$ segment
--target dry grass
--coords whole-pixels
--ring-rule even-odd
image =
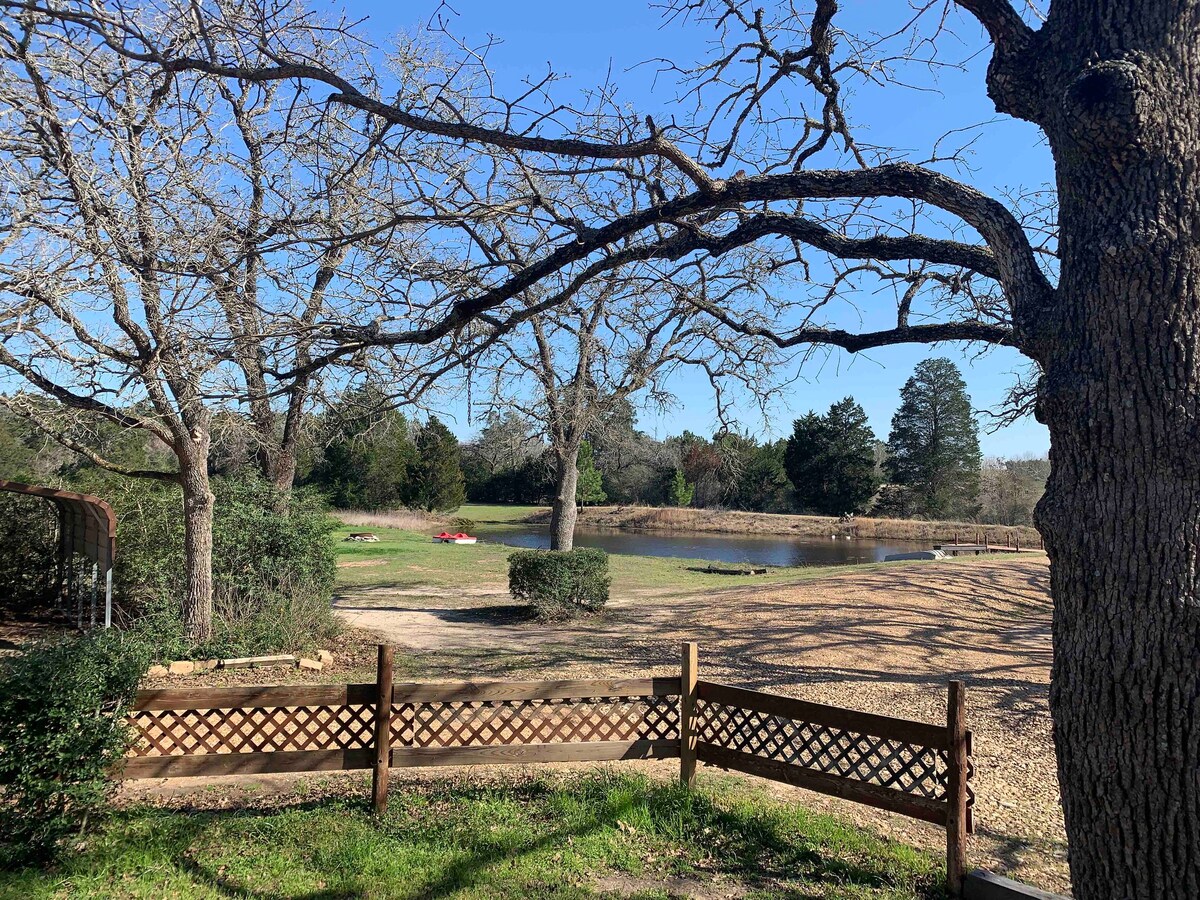
[[[424,531],[431,527],[443,525],[448,520],[443,517],[417,510],[400,509],[389,511],[338,510],[335,516],[347,525],[358,527],[391,528],[409,531]]]
[[[1036,530],[1028,526],[1001,526],[959,522],[872,518],[856,518],[850,524],[833,517],[808,516],[682,508],[665,508],[638,506],[608,507],[586,507],[580,514],[579,525],[586,527],[610,527],[632,529],[736,533],[761,532],[794,536],[824,537],[849,534],[850,528],[857,537],[920,541],[952,541],[956,536],[964,543],[984,540],[985,535],[991,543],[1002,544],[1019,539],[1022,547],[1039,547],[1040,538]],[[547,512],[534,519],[548,518]]]

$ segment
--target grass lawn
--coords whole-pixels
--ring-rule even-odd
[[[388,815],[376,821],[361,798],[312,800],[255,809],[181,811],[140,807],[119,811],[53,870],[0,873],[0,897],[277,898],[503,898],[666,897],[829,898],[930,898],[943,896],[937,862],[923,852],[881,839],[832,818],[781,804],[724,777],[706,779],[691,795],[674,784],[611,771],[516,780],[507,786],[443,779],[395,784]]]
[[[503,524],[520,523],[537,513],[547,511],[549,507],[529,505],[499,504],[476,504],[468,503],[461,506],[453,515],[468,518],[482,524]]]
[[[507,586],[507,556],[517,548],[485,541],[474,545],[434,544],[430,534],[383,527],[370,528],[381,540],[375,544],[342,541],[352,531],[362,531],[362,526],[344,526],[334,533],[339,559],[338,583],[347,587],[385,586],[402,589],[424,586],[451,587]],[[777,567],[764,576],[736,577],[708,574],[690,569],[710,565],[706,560],[612,554],[609,559],[614,594],[652,590],[688,595],[713,589],[745,586],[751,584],[788,583],[824,576],[842,567]],[[863,572],[883,564],[861,564],[852,568]],[[537,509],[533,507],[478,507],[473,509]],[[461,513],[481,522],[466,506]]]

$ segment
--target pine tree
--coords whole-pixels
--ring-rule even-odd
[[[348,392],[328,413],[326,427],[329,433],[328,444],[306,481],[320,489],[336,508],[393,509],[405,503],[412,492],[409,482],[410,471],[416,460],[410,423],[401,412],[385,408],[377,389],[369,387]]]
[[[675,468],[667,489],[667,501],[669,506],[684,508],[691,505],[695,490],[694,485],[686,480],[683,470],[679,468]]]
[[[418,433],[416,441],[416,461],[410,468],[410,494],[407,505],[433,512],[451,511],[458,508],[465,500],[465,481],[461,466],[459,441],[439,419],[431,417]]]
[[[981,461],[977,426],[961,372],[948,358],[933,358],[920,363],[901,391],[901,404],[893,418],[888,443],[889,456],[884,466],[891,481],[904,487],[915,512],[931,518],[965,517],[976,514],[979,490]]]
[[[867,422],[865,411],[850,396],[832,405],[824,417],[812,412],[794,422],[793,433],[788,440],[784,458],[786,471],[793,485],[797,501],[804,507],[826,515],[840,515],[859,512],[877,491],[879,484],[875,461],[875,437]]]
[[[593,449],[589,441],[583,441],[580,446],[577,464],[578,471],[576,489],[576,502],[580,504],[595,503],[603,503],[607,498],[602,486],[602,476],[595,465]]]

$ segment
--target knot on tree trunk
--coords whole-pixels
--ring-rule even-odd
[[[1062,101],[1062,117],[1073,140],[1085,150],[1103,151],[1105,157],[1115,161],[1136,152],[1140,147],[1149,109],[1149,93],[1146,78],[1138,64],[1129,58],[1094,62],[1086,66],[1067,84]],[[1115,158],[1112,151],[1120,151]]]

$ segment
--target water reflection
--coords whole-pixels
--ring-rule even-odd
[[[889,554],[930,548],[929,543],[895,540],[762,536],[684,532],[634,532],[616,529],[589,529],[577,528],[575,538],[576,546],[599,548],[611,553],[649,556],[674,557],[780,566],[848,564],[881,561]],[[489,529],[485,526],[478,530],[483,539],[518,547],[549,548],[549,529],[543,526],[526,526]]]

